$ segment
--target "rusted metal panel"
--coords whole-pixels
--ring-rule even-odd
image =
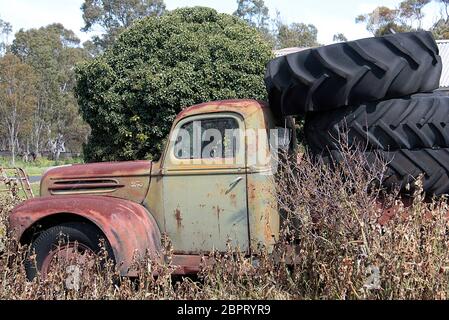
[[[244,171],[240,172],[236,171],[225,174],[211,174],[207,170],[187,173],[183,175],[172,175],[168,173],[163,177],[164,203],[166,226],[166,232],[172,241],[175,253],[207,253],[213,250],[226,251],[226,244],[229,238],[232,245],[245,251],[249,249],[248,222],[246,199],[246,175]],[[240,178],[237,184],[232,183]]]
[[[243,155],[243,160],[238,164],[216,166],[212,163],[203,162],[199,164],[173,162],[171,146],[167,146],[161,160],[153,166],[159,170],[154,170],[149,193],[145,203],[157,217],[158,222],[173,241],[175,252],[187,254],[192,253],[207,252],[212,249],[225,250],[226,241],[228,237],[234,240],[233,244],[239,246],[243,250],[249,250],[248,238],[253,240],[252,244],[255,248],[259,242],[270,246],[279,232],[279,218],[272,202],[274,188],[272,180],[261,174],[272,163],[257,163],[251,167],[247,165],[246,151],[248,157],[255,157],[261,150],[266,159],[270,162],[270,152],[267,141],[261,144],[257,135],[255,140],[243,140],[249,144],[239,155]],[[268,134],[267,130],[275,127],[275,120],[266,104],[255,100],[230,100],[205,103],[188,108],[179,114],[172,127],[172,133],[185,121],[190,121],[233,114],[240,116],[241,127],[247,130],[263,131]],[[227,194],[226,190],[237,178],[242,178],[236,188]],[[247,179],[247,170],[252,170],[253,176]],[[258,149],[258,144],[262,146],[263,150]],[[251,190],[252,197],[246,190]],[[158,199],[164,200],[156,203]]]
[[[225,251],[227,239],[232,240],[232,245],[250,253],[250,246],[256,247],[260,242],[269,248],[279,234],[279,221],[274,194],[274,181],[267,171],[271,170],[271,162],[249,163],[249,158],[261,152],[265,159],[271,160],[267,139],[262,139],[257,134],[255,139],[244,138],[243,149],[238,151],[238,161],[231,164],[204,160],[201,164],[175,161],[170,156],[172,147],[169,143],[159,162],[139,161],[66,166],[50,170],[44,175],[41,186],[43,196],[52,196],[26,202],[15,209],[10,218],[12,228],[16,229],[16,237],[20,238],[23,232],[43,218],[63,212],[85,217],[102,229],[112,246],[118,262],[122,262],[121,271],[125,273],[131,262],[135,250],[142,252],[149,249],[156,254],[160,249],[160,229],[171,238],[175,253],[174,265],[180,265],[179,273],[190,273],[198,270],[201,254],[214,250]],[[266,104],[251,99],[213,102],[191,107],[180,113],[174,123],[172,131],[185,120],[230,116],[235,118],[243,129],[266,131],[275,127],[274,119]],[[136,203],[142,203],[152,214],[144,208]]]
[[[91,221],[103,231],[113,250],[116,261],[122,274],[126,275],[136,253],[142,255],[147,251],[156,258],[160,251],[161,234],[156,222],[152,216],[145,208],[138,204],[125,200],[115,198],[99,196],[59,196],[57,197],[44,197],[26,201],[14,209],[9,217],[10,227],[15,238],[20,240],[25,231],[39,223],[44,218],[51,216],[57,217],[58,214],[67,213],[83,217]]]
[[[129,200],[138,203],[142,203],[147,193],[150,181],[151,165],[151,161],[134,161],[130,162],[117,162],[62,166],[48,170],[44,175],[41,182],[41,196],[80,195],[94,194],[97,195],[105,195]]]
[[[123,162],[108,162],[84,164],[76,164],[65,166],[56,167],[47,171],[44,175],[43,178],[47,177],[51,179],[57,178],[64,179],[87,178],[91,178],[108,177],[112,176],[116,177],[139,176],[147,176],[151,171],[151,161],[125,161]]]
[[[269,175],[265,175],[259,172],[254,172],[249,174],[248,175],[248,199],[249,221],[250,231],[251,247],[255,249],[259,244],[263,244],[271,252],[275,243],[279,239],[280,219],[275,192],[275,186],[274,177]]]
[[[404,196],[396,200],[395,204],[387,205],[381,197],[376,200],[376,207],[380,214],[378,221],[379,224],[383,226],[387,224],[395,218],[399,217],[405,219],[410,215],[410,211],[413,206],[414,202],[413,198]],[[423,210],[423,218],[431,220],[433,213],[428,207],[427,210]],[[424,206],[430,204],[435,201],[432,197],[428,197],[422,200]],[[444,217],[449,218],[449,210]]]
[[[209,102],[204,103],[192,106],[185,109],[179,113],[175,121],[175,124],[180,120],[186,117],[203,114],[209,114],[219,112],[236,112],[243,116],[246,119],[250,115],[255,113],[253,112],[259,112],[261,108],[269,110],[268,104],[262,101],[253,100],[249,99],[236,99],[234,100],[225,100]]]
[[[270,145],[270,134],[269,130],[276,128],[277,123],[269,108],[264,105],[259,108],[257,112],[247,114],[245,118],[245,123],[247,127],[258,132],[255,139],[247,139],[246,148],[248,168],[248,183],[247,190],[251,248],[256,249],[260,243],[264,245],[270,252],[279,236],[280,222],[280,218],[277,205],[275,176],[277,169],[276,159],[278,150],[271,150]],[[282,126],[287,125],[282,122]]]
[[[242,155],[242,161],[234,163],[225,163],[224,159],[202,159],[197,162],[183,159],[177,159],[174,154],[173,138],[171,144],[169,144],[163,165],[162,186],[165,223],[165,231],[172,241],[175,253],[191,254],[207,253],[213,250],[226,251],[226,241],[230,240],[232,245],[245,251],[249,249],[248,218],[246,191],[246,177],[244,153],[244,145],[242,145],[236,153]],[[244,129],[243,119],[235,114],[222,112],[218,115],[212,115],[208,114],[189,117],[188,121],[231,117]],[[179,121],[177,127],[182,125],[184,121]]]
[[[106,182],[104,183],[97,180],[86,181],[80,182],[78,181],[74,183],[68,183],[57,185],[56,183],[51,187],[48,188],[50,193],[54,194],[54,192],[67,192],[69,193],[75,190],[87,191],[90,190],[94,191],[97,190],[104,192],[104,190],[114,190],[118,188],[122,188],[126,186],[117,182],[119,181],[111,182]]]
[[[164,206],[163,195],[163,190],[162,186],[163,178],[161,171],[160,162],[155,162],[157,163],[153,163],[151,175],[151,181],[148,193],[143,203],[144,207],[148,209],[151,213],[155,219],[159,227],[162,232],[166,233],[166,227]]]
[[[172,261],[172,265],[177,266],[173,273],[173,274],[178,275],[184,275],[195,274],[199,272],[201,263],[207,263],[207,256],[204,257],[200,255],[178,255],[174,254]]]

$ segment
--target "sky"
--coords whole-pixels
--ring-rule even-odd
[[[364,25],[355,23],[355,17],[360,14],[370,12],[378,6],[396,7],[401,0],[264,0],[271,13],[273,17],[278,9],[285,23],[301,22],[314,24],[318,29],[318,41],[323,44],[332,44],[334,34],[343,33],[350,40],[366,37],[370,36]],[[74,31],[82,41],[88,40],[92,35],[80,31],[83,25],[80,7],[84,0],[0,0],[0,18],[11,23],[15,32],[21,29],[36,28],[57,22],[62,23],[65,27]],[[220,12],[233,13],[236,8],[236,0],[165,0],[168,10],[188,6],[206,6],[214,8]],[[440,13],[439,7],[435,0],[425,9],[426,17],[423,27],[430,27]]]

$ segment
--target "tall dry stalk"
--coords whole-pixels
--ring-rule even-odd
[[[171,261],[173,250],[168,239],[164,241],[164,261],[160,262],[148,258],[135,262],[135,268],[138,272],[137,279],[120,279],[110,263],[99,271],[95,268],[87,272],[86,279],[77,290],[67,289],[64,285],[66,275],[64,266],[57,268],[55,272],[45,279],[39,277],[32,282],[26,281],[23,265],[26,248],[15,249],[14,243],[5,235],[1,236],[5,249],[0,257],[0,299],[258,299],[445,299],[449,297],[449,236],[446,216],[449,209],[446,199],[442,198],[429,202],[424,202],[418,185],[414,200],[409,208],[405,208],[394,193],[387,193],[379,187],[386,164],[380,159],[368,163],[361,152],[345,150],[339,165],[330,166],[323,163],[318,163],[306,154],[300,161],[285,159],[276,178],[278,183],[276,193],[284,226],[279,243],[273,255],[262,248],[252,257],[247,257],[230,246],[224,253],[210,252],[208,263],[203,263],[200,274],[195,277],[174,277]],[[397,205],[397,214],[383,225],[378,222],[382,212],[378,204],[381,198],[387,206]],[[296,265],[291,266],[275,257],[283,257],[291,244],[297,246]],[[0,221],[4,224],[8,213],[13,204],[10,200],[2,200]]]

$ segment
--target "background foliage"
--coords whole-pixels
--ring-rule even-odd
[[[59,155],[65,151],[77,154],[86,149],[86,160],[113,160],[157,157],[166,134],[176,113],[183,108],[194,103],[223,98],[264,98],[263,82],[264,64],[269,58],[269,50],[290,47],[311,47],[320,45],[317,40],[319,31],[316,26],[298,21],[285,21],[280,12],[270,12],[264,0],[236,0],[233,16],[218,14],[211,9],[185,9],[169,12],[163,0],[84,0],[79,12],[84,22],[82,32],[96,31],[97,35],[82,44],[73,31],[58,23],[12,33],[12,25],[5,20],[0,19],[0,74],[17,75],[9,80],[0,76],[0,83],[4,89],[13,83],[29,89],[24,96],[12,108],[5,91],[1,92],[0,107],[0,149],[1,155],[17,154],[24,162],[44,154],[59,162]],[[437,39],[449,39],[449,0],[403,0],[395,7],[382,6],[356,17],[356,22],[364,24],[373,35],[383,35],[389,33],[423,29],[424,12],[430,3],[438,3],[441,9],[430,29]],[[346,36],[336,26],[334,42],[347,41]],[[28,74],[9,72],[18,66],[29,70]],[[81,82],[76,84],[75,69]],[[74,95],[78,87],[78,100]],[[21,60],[19,64],[11,55]]]
[[[266,64],[272,56],[271,49],[258,32],[239,19],[226,14],[220,14],[209,8],[196,7],[179,9],[160,17],[150,17],[140,20],[122,34],[114,45],[101,56],[84,64],[77,69],[78,81],[76,90],[84,118],[90,125],[93,131],[84,153],[88,161],[96,161],[158,157],[164,139],[168,133],[175,116],[182,108],[205,101],[238,98],[265,99],[265,91],[263,77]]]

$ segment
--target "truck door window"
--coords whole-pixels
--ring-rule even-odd
[[[273,143],[275,146],[279,151],[287,152],[285,151],[291,151],[292,147],[292,137],[293,133],[292,129],[285,127],[276,127],[275,130],[275,134],[270,137],[270,147],[273,147]],[[271,139],[275,140],[276,141],[272,141]]]
[[[235,158],[237,147],[237,141],[235,132],[239,127],[237,120],[229,117],[230,118],[216,118],[197,120],[188,122],[181,126],[177,137],[175,141],[174,154],[177,159],[206,159],[229,158]]]

